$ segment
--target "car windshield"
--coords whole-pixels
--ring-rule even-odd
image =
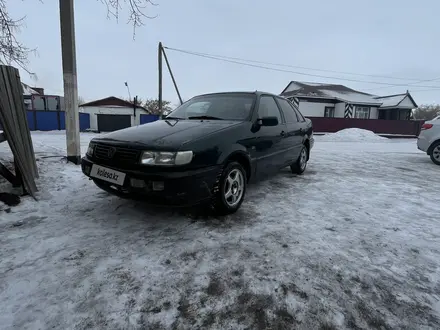
[[[246,120],[249,116],[255,100],[255,94],[236,94],[220,94],[199,96],[191,99],[174,110],[167,118],[177,119],[201,119],[224,120]]]

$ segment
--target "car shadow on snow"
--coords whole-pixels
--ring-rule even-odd
[[[114,197],[118,202],[117,206],[107,212],[117,217],[124,217],[124,221],[139,220],[153,225],[157,223],[170,225],[174,223],[180,226],[182,223],[191,224],[197,223],[203,226],[215,228],[223,228],[228,229],[240,226],[247,226],[256,219],[261,214],[256,211],[254,206],[245,202],[239,210],[234,214],[223,216],[217,215],[213,209],[207,205],[203,205],[192,207],[160,207],[152,205],[147,202],[120,199]],[[108,197],[113,197],[109,194]]]
[[[248,184],[244,202],[240,208],[236,213],[224,216],[217,215],[213,209],[207,205],[201,205],[193,207],[178,207],[156,206],[152,205],[147,202],[130,200],[119,198],[101,190],[96,196],[103,201],[102,206],[102,213],[111,215],[117,218],[124,218],[124,221],[135,220],[140,220],[151,223],[166,223],[169,225],[173,223],[180,224],[183,222],[190,223],[198,223],[204,226],[212,228],[223,228],[228,229],[243,226],[248,226],[259,219],[265,211],[266,199],[270,196],[282,195],[286,193],[293,194],[301,194],[304,182],[313,178],[317,172],[313,170],[308,170],[302,175],[292,174],[287,167],[275,175],[254,183]],[[110,202],[111,208],[104,202]]]

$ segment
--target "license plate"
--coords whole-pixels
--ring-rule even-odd
[[[126,174],[122,172],[111,169],[94,164],[91,169],[90,176],[99,179],[122,186],[124,182]]]

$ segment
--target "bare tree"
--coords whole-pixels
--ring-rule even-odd
[[[17,40],[16,35],[22,27],[24,22],[24,17],[17,19],[11,17],[7,9],[6,0],[0,0],[0,63],[10,65],[14,63],[31,74],[27,69],[28,59],[28,54],[36,50],[27,47]]]
[[[414,119],[429,120],[430,120],[440,115],[440,105],[438,104],[433,104],[429,105],[421,105],[413,111],[413,115]]]
[[[7,9],[7,0],[0,0],[0,63],[10,65],[14,63],[33,76],[34,74],[28,70],[28,60],[29,54],[37,50],[33,49],[27,47],[17,39],[17,35],[23,27],[24,23],[25,17],[17,18],[11,17]],[[97,0],[104,4],[107,9],[107,16],[116,18],[118,21],[123,8],[127,7],[129,15],[128,23],[133,24],[133,39],[137,28],[144,25],[145,19],[155,18],[155,16],[148,16],[146,13],[148,6],[154,6],[158,5],[150,0]]]
[[[80,106],[85,103],[86,103],[84,98],[82,96],[78,96],[78,105]]]
[[[159,106],[159,100],[157,99],[146,99],[142,104],[142,106],[146,108],[149,113],[153,114],[160,115]],[[172,109],[170,101],[162,100],[162,110],[164,115],[168,114]]]
[[[123,4],[128,6],[129,10],[129,16],[128,23],[131,23],[133,26],[133,40],[135,37],[136,29],[144,24],[144,19],[152,19],[158,16],[151,16],[144,14],[148,6],[156,6],[158,5],[151,0],[98,0],[107,6],[107,17],[114,17],[119,22],[120,13],[123,8]]]
[[[144,107],[150,114],[160,115],[159,107],[159,103],[158,99],[150,98],[146,98],[145,100],[139,97],[137,99],[137,105],[140,106]],[[162,110],[164,115],[167,115],[173,108],[172,104],[171,102],[166,100],[162,100]],[[123,99],[128,102],[134,105],[134,99],[130,99],[122,97],[120,98]]]

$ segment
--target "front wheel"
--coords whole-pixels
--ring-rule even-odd
[[[440,165],[440,140],[433,145],[430,155],[432,162],[437,165]]]
[[[303,146],[301,150],[298,158],[295,163],[294,163],[290,166],[292,173],[297,174],[302,174],[306,170],[308,158],[308,150],[306,146]]]
[[[220,178],[215,188],[213,204],[214,209],[217,214],[224,215],[235,213],[240,207],[243,202],[246,190],[246,172],[241,164],[237,162],[229,162],[224,168],[220,176]]]

